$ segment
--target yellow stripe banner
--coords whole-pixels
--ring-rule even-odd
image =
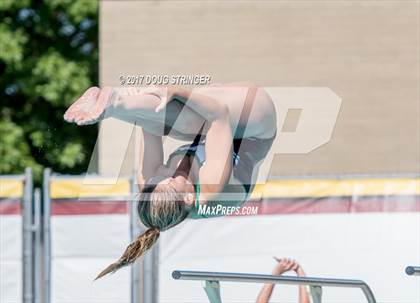
[[[129,180],[119,180],[114,182],[110,179],[98,178],[96,179],[90,178],[72,179],[74,178],[64,179],[60,179],[52,180],[50,184],[51,198],[55,199],[64,198],[85,198],[106,197],[108,198],[130,196],[130,184]]]
[[[254,190],[251,199],[258,199],[262,197],[266,198],[299,197],[320,197],[343,196],[388,196],[393,195],[402,196],[406,196],[420,195],[420,179],[389,178],[391,179],[344,179],[340,180],[334,179],[323,179],[281,180],[270,180],[265,184],[257,185]]]
[[[21,180],[5,179],[0,178],[0,198],[21,198],[23,195],[23,181]]]
[[[345,196],[411,196],[420,195],[420,179],[391,178],[387,179],[312,179],[278,180],[270,180],[265,184],[260,184],[256,186],[252,194],[251,199],[257,199],[261,197],[269,198],[296,197],[322,197]],[[88,178],[88,179],[81,178],[79,179],[60,179],[52,180],[50,187],[51,193],[51,198],[55,199],[60,198],[72,198],[117,197],[128,196],[130,193],[130,184],[129,180],[119,180],[113,184],[110,180],[101,178],[95,179]],[[0,197],[15,198],[20,198],[23,194],[23,182],[19,180],[0,179]]]

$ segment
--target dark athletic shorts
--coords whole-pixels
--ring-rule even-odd
[[[265,158],[269,151],[276,137],[276,133],[272,138],[265,139],[257,138],[252,138],[234,139],[234,152],[238,155],[239,159],[238,163],[233,169],[233,173],[234,177],[240,181],[244,187],[247,193],[251,193],[255,185],[255,182],[258,175],[258,170],[259,166]]]

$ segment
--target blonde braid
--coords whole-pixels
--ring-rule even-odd
[[[114,273],[121,268],[128,265],[132,263],[141,256],[148,250],[152,247],[159,237],[160,233],[159,229],[155,228],[151,228],[142,234],[133,242],[127,247],[123,254],[117,262],[113,263],[103,270],[95,279],[96,280],[110,273]]]

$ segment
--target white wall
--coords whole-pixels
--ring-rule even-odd
[[[22,220],[20,214],[13,215],[0,214],[0,302],[5,303],[13,303],[22,302]]]
[[[406,266],[412,264],[420,264],[420,213],[359,213],[353,214],[274,215],[245,217],[229,217],[206,220],[192,221],[163,233],[160,244],[160,303],[208,302],[201,283],[196,281],[176,281],[171,278],[171,272],[176,269],[262,273],[270,273],[275,263],[271,256],[294,258],[302,264],[308,276],[361,279],[368,283],[372,289],[378,302],[398,303],[413,303],[420,302],[420,281],[418,277],[407,276],[404,271]],[[221,282],[223,303],[236,302],[254,302],[261,285]],[[339,303],[366,302],[361,291],[354,289],[324,288],[324,302]],[[297,302],[297,287],[278,285],[275,289],[271,302]]]
[[[117,273],[93,282],[98,273],[121,256],[125,248],[129,243],[129,216],[125,214],[109,214],[87,215],[67,214],[69,215],[54,215],[51,222],[52,242],[52,291],[51,302],[56,303],[122,303],[130,301],[130,267],[122,269]]]

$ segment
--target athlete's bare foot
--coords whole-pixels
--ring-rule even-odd
[[[71,105],[64,115],[64,119],[69,122],[73,122],[79,125],[85,125],[92,124],[96,123],[102,119],[107,108],[110,105],[113,93],[113,89],[111,87],[107,87],[100,89],[97,87],[91,87],[77,100]]]

